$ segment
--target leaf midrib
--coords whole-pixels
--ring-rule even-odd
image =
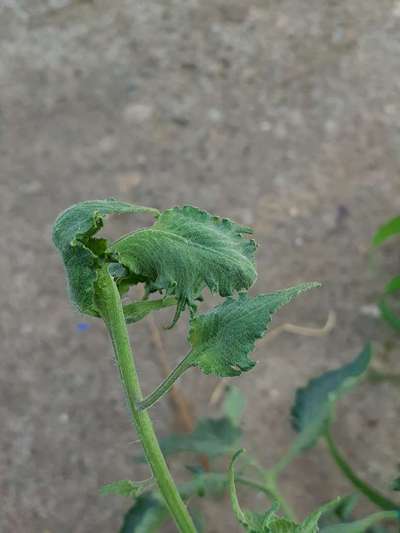
[[[112,252],[114,247],[119,243],[130,236],[145,232],[150,233],[155,233],[164,234],[175,240],[181,241],[185,244],[189,246],[189,245],[212,253],[224,257],[223,251],[217,249],[211,248],[196,242],[177,234],[170,231],[162,230],[151,228],[143,228],[133,233],[129,233],[125,235],[116,241],[111,244],[107,251]],[[252,267],[255,274],[256,272],[254,266],[252,262],[245,254],[240,252],[234,248],[231,249],[238,258],[244,258]],[[237,261],[240,263],[240,260]]]

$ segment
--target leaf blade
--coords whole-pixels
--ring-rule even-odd
[[[254,348],[256,340],[264,336],[274,313],[301,293],[320,285],[317,283],[306,283],[287,289],[267,294],[262,294],[252,298],[242,292],[237,299],[229,298],[222,304],[214,308],[207,313],[197,316],[191,320],[189,335],[189,341],[192,346],[192,353],[191,357],[192,365],[198,367],[206,374],[213,374],[221,377],[236,376],[253,368],[256,363],[247,356]]]
[[[337,369],[329,371],[316,378],[311,379],[305,387],[301,388],[296,391],[295,401],[291,411],[292,427],[301,434],[309,431],[309,442],[305,442],[303,446],[308,447],[313,445],[316,439],[321,435],[328,420],[331,415],[331,411],[338,397],[356,384],[366,372],[372,357],[372,349],[370,344],[367,344],[354,360],[347,364]]]
[[[244,234],[253,232],[250,228],[243,227],[226,218],[217,217],[192,206],[184,206],[166,210],[160,216],[152,227],[128,235],[113,243],[109,248],[109,252],[133,274],[145,277],[148,292],[163,291],[168,295],[176,297],[178,301],[174,324],[186,306],[195,309],[196,305],[195,301],[205,287],[223,296],[231,295],[235,291],[249,288],[257,278],[254,263],[256,246],[255,241],[243,238]]]
[[[169,513],[165,505],[160,498],[160,497],[150,492],[138,497],[134,504],[125,515],[124,518],[120,533],[156,533],[164,522],[168,517]]]

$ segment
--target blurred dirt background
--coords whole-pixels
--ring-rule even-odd
[[[337,327],[325,338],[310,338],[284,334],[257,351],[258,368],[237,381],[250,403],[244,421],[246,445],[266,466],[278,459],[293,437],[287,417],[295,388],[317,373],[351,359],[369,337],[378,347],[377,366],[399,369],[399,351],[382,357],[382,343],[392,335],[375,315],[374,302],[399,260],[394,244],[370,260],[369,241],[376,226],[400,211],[400,3],[392,0],[204,0],[123,1],[87,0],[0,0],[0,136],[1,266],[0,451],[1,533],[115,533],[129,502],[97,495],[101,484],[123,478],[143,479],[147,468],[133,464],[133,456],[139,449],[124,404],[108,338],[101,324],[76,315],[66,298],[62,266],[50,240],[51,225],[58,213],[75,201],[112,196],[161,209],[187,202],[255,227],[259,243],[257,291],[275,290],[301,281],[320,280],[325,285],[281,313],[274,325],[287,321],[306,326],[322,327],[331,309],[337,314]],[[338,441],[359,473],[385,491],[394,475],[399,455],[399,389],[388,383],[365,384],[340,409],[336,430]],[[301,516],[324,500],[351,490],[332,465],[322,445],[300,458],[284,476],[282,488]],[[150,391],[161,379],[145,322],[132,329],[145,391]],[[180,382],[196,416],[207,413],[207,400],[217,381],[194,370]],[[209,532],[239,531],[227,502],[206,506]],[[171,366],[186,352],[186,325],[183,319],[174,330],[162,333]],[[171,430],[173,417],[167,401],[153,409],[158,431],[161,436]],[[114,235],[128,231],[131,220],[112,220]],[[168,312],[156,316],[160,327],[168,321]],[[78,330],[81,321],[92,324],[86,332]],[[174,472],[183,470],[173,460]]]

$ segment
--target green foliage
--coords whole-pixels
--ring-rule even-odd
[[[388,239],[395,235],[400,234],[400,215],[394,218],[381,225],[375,233],[372,240],[372,244],[375,246],[379,246],[385,242]]]
[[[246,405],[246,401],[244,396],[240,389],[235,386],[230,385],[226,387],[226,391],[223,403],[222,410],[226,417],[230,420],[233,425],[238,427],[242,418]]]
[[[244,293],[240,293],[237,299],[229,297],[222,304],[215,307],[209,311],[191,318],[190,322],[189,339],[192,349],[189,353],[157,388],[142,401],[138,402],[138,406],[141,410],[149,408],[168,392],[178,378],[191,367],[197,366],[205,373],[223,377],[236,376],[254,367],[256,363],[247,356],[254,348],[256,340],[264,336],[271,321],[272,315],[283,306],[289,303],[298,295],[312,288],[319,287],[319,283],[306,283],[291,288],[268,294],[262,294],[253,298]]]
[[[166,298],[154,300],[146,300],[138,301],[128,304],[124,305],[123,309],[126,321],[129,324],[139,321],[153,311],[176,305],[176,299],[172,297],[166,297]]]
[[[199,315],[191,320],[189,338],[192,348],[190,359],[193,366],[197,366],[205,373],[220,376],[237,376],[254,367],[255,362],[248,358],[248,354],[254,349],[255,341],[264,336],[273,314],[283,306],[290,302],[301,293],[318,286],[318,283],[306,283],[284,290],[268,294],[263,294],[252,298],[242,292],[237,299],[227,298],[223,304],[217,306],[205,314]]]
[[[169,515],[168,511],[161,497],[152,493],[145,493],[136,499],[135,503],[126,514],[121,528],[119,533],[156,533],[164,522],[165,522]]]
[[[120,480],[118,481],[104,485],[100,490],[101,495],[105,495],[112,494],[135,498],[142,494],[146,488],[148,488],[150,482],[134,482],[130,480]]]
[[[151,491],[140,495],[124,517],[124,521],[120,533],[154,533],[159,531],[169,517],[169,513],[159,492],[155,491]],[[227,479],[225,474],[210,473],[202,471],[196,471],[191,480],[179,485],[179,492],[183,499],[187,500],[195,496],[202,497],[217,497],[222,495],[226,489],[227,485]],[[200,517],[197,516],[196,521],[200,523]],[[199,513],[192,512],[193,516]],[[199,532],[202,528],[198,527]]]
[[[386,284],[383,294],[379,302],[379,306],[382,316],[387,322],[391,326],[396,330],[400,332],[400,315],[392,308],[390,301],[391,296],[398,293],[400,290],[400,274]],[[388,221],[378,228],[372,239],[372,244],[376,247],[381,245],[390,238],[396,235],[400,235],[400,215]]]
[[[217,419],[209,418],[199,419],[192,433],[174,433],[164,438],[160,438],[160,445],[164,454],[169,455],[181,452],[191,452],[202,455],[206,455],[210,458],[232,453],[239,445],[242,436],[242,432],[239,426],[242,414],[245,407],[245,401],[244,397],[237,387],[229,387],[223,406],[223,416]]]
[[[192,206],[183,206],[164,211],[153,226],[124,236],[109,247],[109,252],[117,262],[123,264],[131,274],[145,280],[145,284],[148,292],[163,291],[168,295],[177,297],[177,307],[173,324],[187,305],[194,311],[196,307],[196,301],[205,287],[223,296],[229,296],[235,291],[249,288],[257,278],[254,263],[256,245],[254,241],[243,238],[243,234],[253,233],[251,228],[240,226],[228,219],[215,216]]]
[[[168,455],[179,452],[190,452],[207,455],[213,457],[229,453],[236,449],[241,438],[242,434],[241,430],[233,424],[229,418],[223,417],[224,418],[214,419],[207,418],[199,420],[193,432],[189,434],[184,433],[180,434],[174,434],[164,438],[160,439],[160,445],[164,454]]]
[[[392,490],[395,491],[400,491],[400,477],[398,477],[393,481],[392,486]]]
[[[384,287],[384,293],[379,302],[379,307],[382,316],[396,331],[400,332],[400,316],[395,312],[391,306],[390,301],[390,297],[396,294],[400,291],[400,275],[395,277]]]
[[[359,495],[353,492],[352,494],[342,497],[338,504],[330,513],[326,513],[324,517],[321,522],[323,525],[340,522],[350,522],[351,520],[352,514],[359,500]]]
[[[363,533],[367,531],[372,526],[378,522],[385,520],[395,520],[399,518],[399,514],[395,511],[382,511],[370,515],[364,518],[350,523],[338,524],[327,526],[321,529],[321,533]]]
[[[179,490],[182,497],[186,500],[193,496],[204,497],[206,496],[219,497],[223,495],[227,487],[228,481],[225,473],[207,472],[200,468],[191,468],[193,475],[192,479],[179,485]]]
[[[72,206],[59,215],[53,226],[53,241],[62,256],[68,280],[70,298],[73,304],[83,313],[98,316],[97,308],[94,302],[94,284],[97,278],[96,270],[100,267],[106,248],[106,241],[102,239],[97,239],[93,236],[102,228],[106,217],[111,214],[127,214],[150,213],[154,215],[159,214],[156,209],[133,205],[110,198],[105,200],[83,202]]]
[[[239,450],[232,458],[229,470],[229,489],[231,500],[233,510],[238,521],[247,532],[252,533],[360,533],[366,532],[371,526],[380,521],[388,519],[395,520],[400,518],[400,511],[389,511],[379,512],[362,519],[351,522],[322,526],[320,522],[323,515],[329,515],[333,512],[338,511],[342,504],[342,499],[338,498],[323,505],[304,519],[301,523],[277,515],[278,507],[276,504],[263,513],[247,511],[241,509],[238,499],[235,482],[235,473],[234,468],[237,461],[243,450]]]
[[[299,450],[312,446],[315,442],[317,438],[323,434],[330,422],[335,404],[339,397],[358,383],[365,373],[371,360],[372,354],[371,344],[367,344],[358,356],[351,362],[335,370],[329,371],[316,378],[311,379],[305,387],[297,390],[294,404],[291,411],[292,419],[292,424],[295,430],[301,434],[301,439],[297,441],[299,445]]]
[[[317,510],[309,515],[302,523],[298,523],[293,520],[277,515],[279,507],[276,503],[264,513],[254,512],[241,509],[238,498],[235,481],[235,464],[244,450],[240,450],[233,455],[229,469],[229,489],[232,507],[238,522],[242,525],[244,529],[250,533],[317,533],[319,530],[319,522],[322,515],[331,512],[340,504],[340,498],[323,505]]]
[[[299,435],[286,455],[271,469],[265,470],[250,458],[239,474],[234,473],[240,451],[233,456],[228,474],[191,466],[192,477],[177,487],[172,480],[159,448],[149,415],[142,411],[158,400],[189,367],[198,366],[204,373],[219,376],[237,376],[254,367],[255,363],[249,356],[258,340],[265,334],[275,312],[303,292],[319,284],[309,283],[272,293],[250,297],[246,292],[256,280],[255,259],[256,243],[247,237],[251,229],[190,206],[171,208],[160,214],[158,210],[108,199],[80,203],[69,208],[57,218],[53,230],[53,241],[63,257],[72,302],[81,312],[102,317],[110,332],[122,381],[135,424],[151,464],[157,489],[150,490],[154,479],[138,483],[122,480],[104,486],[100,493],[121,495],[136,500],[125,517],[120,533],[154,533],[162,530],[171,514],[181,532],[195,533],[196,529],[184,503],[194,497],[218,497],[229,489],[233,510],[242,528],[251,533],[344,533],[373,532],[376,522],[399,518],[399,505],[384,496],[357,476],[336,446],[330,430],[336,401],[363,377],[371,360],[371,348],[368,344],[354,361],[311,380],[306,387],[298,390],[292,412],[292,423]],[[300,523],[278,490],[277,476],[297,454],[314,444],[322,434],[338,467],[360,492],[384,511],[356,521],[352,519],[354,497],[338,499],[323,505]],[[190,310],[190,352],[160,386],[148,397],[142,400],[126,325],[140,320],[154,310],[177,306],[172,326],[187,306]],[[212,468],[219,462],[213,459],[232,454],[240,444],[242,433],[239,426],[245,405],[243,395],[234,387],[228,387],[220,418],[201,418],[191,434],[173,434],[161,440],[160,445],[166,455],[184,451],[207,457]],[[128,234],[111,244],[104,239],[95,237],[109,214],[134,214],[150,213],[157,219],[153,225]],[[236,482],[260,492],[269,499],[271,506],[264,513],[241,510],[237,494]],[[387,283],[380,305],[382,316],[394,327],[400,329],[400,319],[390,305],[390,298],[400,290],[400,275]],[[224,302],[204,314],[197,314],[197,304],[206,288],[225,298]],[[372,241],[378,247],[400,231],[400,216],[378,229]],[[145,285],[145,299],[121,305],[121,297],[137,282]],[[250,467],[256,470],[256,478],[248,478],[243,474]],[[146,299],[153,292],[159,292],[163,298],[156,300]],[[400,491],[400,479],[395,479],[392,489]]]

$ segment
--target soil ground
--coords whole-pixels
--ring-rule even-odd
[[[87,1],[69,0],[6,0],[0,3],[0,132],[1,270],[0,449],[1,533],[115,533],[128,503],[117,498],[101,498],[97,490],[103,483],[122,478],[144,479],[147,468],[135,465],[131,457],[139,449],[125,409],[108,339],[101,324],[76,315],[67,300],[61,263],[50,241],[50,226],[59,212],[75,201],[112,196],[161,209],[187,202],[255,227],[259,245],[257,291],[275,290],[301,281],[321,280],[324,288],[307,295],[279,315],[274,325],[287,321],[307,326],[321,327],[332,309],[337,315],[337,325],[327,337],[311,338],[284,334],[257,351],[258,368],[236,381],[249,400],[245,419],[246,445],[266,466],[277,460],[294,437],[287,418],[295,389],[317,373],[350,360],[368,338],[380,349],[392,333],[374,314],[374,302],[399,261],[395,246],[390,244],[370,262],[369,241],[376,226],[400,211],[400,4],[391,0],[248,0]],[[386,382],[363,385],[342,404],[335,429],[339,443],[359,473],[385,491],[395,474],[400,442],[400,401],[398,388]],[[301,457],[283,477],[283,490],[301,516],[324,500],[351,490],[332,465],[322,445]],[[132,330],[145,391],[150,391],[161,379],[145,322]],[[193,370],[180,382],[196,416],[207,414],[207,400],[217,381]],[[208,532],[238,531],[227,501],[206,505]],[[173,330],[162,334],[171,366],[186,352],[185,320]],[[173,418],[167,401],[153,409],[159,435],[170,432]],[[375,361],[382,368],[399,369],[399,349]],[[126,219],[112,222],[114,234],[125,232],[130,222]],[[88,331],[77,331],[81,321],[92,324]],[[160,326],[167,322],[167,313],[156,317]],[[176,460],[171,462],[175,472],[181,472]]]

